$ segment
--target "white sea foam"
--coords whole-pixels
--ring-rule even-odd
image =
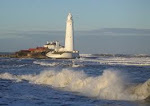
[[[77,64],[73,61],[69,63],[64,64],[66,63],[55,63],[57,62],[50,63],[42,61],[35,61],[32,63],[37,64],[43,66],[55,66],[60,65],[74,67],[82,67],[84,65],[78,64]]]
[[[35,64],[38,64],[44,66],[55,66],[59,64],[54,62],[53,63],[43,62],[37,61],[32,62]]]
[[[12,80],[16,80],[17,82],[22,81],[22,79],[16,76],[9,73],[2,73],[4,74],[0,74],[0,79],[5,79]]]
[[[71,66],[74,67],[83,67],[84,65],[78,63],[77,65],[77,62],[73,61],[72,62]]]
[[[79,67],[83,65],[76,64],[72,64],[72,67]]]
[[[150,57],[133,57],[129,58],[123,57],[109,57],[111,58],[104,57],[100,57],[96,59],[88,59],[80,58],[81,61],[85,61],[96,62],[101,64],[116,65],[121,65],[132,66],[130,65],[135,66],[150,66]]]
[[[68,70],[67,69],[60,71],[61,72],[51,70],[47,71],[44,71],[37,75],[13,75],[8,73],[4,73],[0,74],[0,78],[2,79],[17,80],[15,81],[27,80],[31,83],[38,84],[43,84],[61,88],[63,90],[71,91],[74,92],[78,92],[83,95],[91,97],[94,97],[102,99],[119,100],[140,100],[144,99],[150,95],[150,80],[149,80],[143,84],[142,84],[135,86],[130,86],[128,89],[126,85],[127,82],[125,78],[120,72],[112,70],[104,70],[103,74],[99,76],[95,77],[90,77],[86,75],[83,71],[78,71]]]
[[[89,57],[93,55],[91,54],[80,54],[80,56],[85,57]]]

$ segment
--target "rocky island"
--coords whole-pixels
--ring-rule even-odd
[[[8,58],[6,57],[11,58],[33,58],[44,59],[48,58],[46,55],[48,52],[53,51],[56,49],[56,43],[57,41],[48,42],[47,40],[47,42],[44,46],[43,44],[43,47],[30,48],[25,50],[20,50],[16,52],[13,53],[3,52],[0,53],[0,57],[3,57],[6,58],[4,57]]]
[[[0,53],[0,57],[4,57],[17,58],[38,58],[42,59],[45,58],[43,59],[47,58],[46,53],[48,53],[50,50],[48,48],[44,47],[37,47],[35,48],[30,48],[26,50],[21,50],[14,53]]]

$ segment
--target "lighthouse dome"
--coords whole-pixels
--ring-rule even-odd
[[[72,20],[72,15],[73,14],[69,13],[67,19],[68,20]]]

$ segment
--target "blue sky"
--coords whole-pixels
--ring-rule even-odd
[[[0,0],[0,52],[4,52],[9,51],[9,52],[14,51],[21,49],[26,49],[32,47],[38,46],[42,46],[47,40],[59,40],[63,44],[64,42],[66,18],[69,11],[73,14],[75,32],[75,37],[76,39],[75,44],[77,41],[76,48],[82,52],[80,53],[113,53],[144,54],[150,54],[150,47],[147,45],[150,45],[150,0],[73,0],[13,0]],[[93,38],[99,38],[95,40],[98,42],[97,44]],[[102,43],[104,39],[108,43]],[[79,45],[85,45],[88,47],[83,47]],[[93,45],[89,44],[90,41]],[[132,49],[135,48],[135,50]]]

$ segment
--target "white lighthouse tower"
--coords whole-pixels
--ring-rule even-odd
[[[69,13],[67,18],[66,25],[66,30],[65,43],[65,50],[68,51],[74,51],[74,32],[73,25],[73,21],[71,13]]]
[[[65,42],[65,47],[61,46],[60,46],[58,41],[56,42],[56,46],[53,47],[56,47],[54,50],[47,53],[46,56],[50,58],[54,58],[59,59],[59,58],[64,59],[68,59],[79,58],[79,51],[75,51],[74,48],[74,34],[73,21],[71,13],[69,13],[67,17],[66,25],[66,29]]]

